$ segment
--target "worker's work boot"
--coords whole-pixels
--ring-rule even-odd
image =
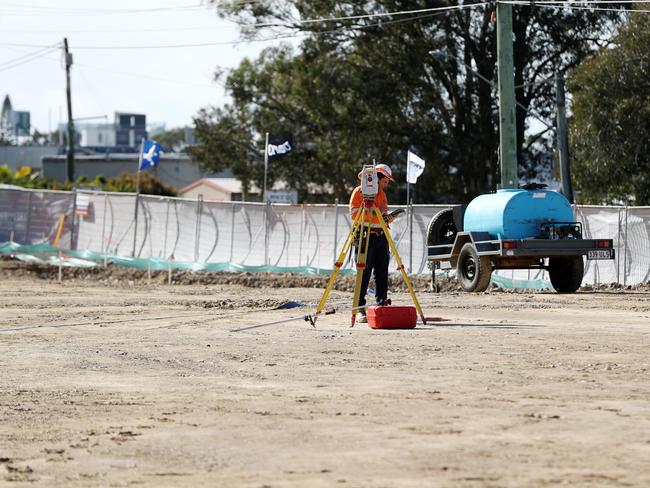
[[[386,306],[391,305],[392,301],[388,298],[384,299],[378,299],[377,301],[377,305],[380,306]]]

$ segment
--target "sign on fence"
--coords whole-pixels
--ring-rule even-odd
[[[297,190],[293,189],[288,190],[267,190],[268,197],[268,201],[271,203],[297,204],[298,200],[298,195]]]

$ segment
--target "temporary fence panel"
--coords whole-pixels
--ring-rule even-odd
[[[628,284],[647,283],[650,279],[650,207],[626,207],[626,212],[624,224],[625,233],[624,234],[625,252],[622,262],[622,269],[623,283]]]
[[[0,194],[0,242],[7,242],[11,240],[21,243],[54,243],[61,221],[61,217],[65,216],[59,239],[59,245],[67,248],[71,247],[72,213],[73,208],[74,194],[70,192],[8,189],[1,189]]]
[[[90,213],[86,216],[77,216],[76,221],[76,249],[99,252],[119,256],[131,256],[133,247],[134,223],[134,210],[135,196],[131,194],[119,194],[89,193],[83,192],[90,200]]]
[[[102,253],[109,253],[109,245],[112,241],[112,229],[107,227],[107,222],[113,222],[113,209],[108,194],[102,194],[95,198],[88,196],[90,201],[86,215],[80,215],[76,216],[75,228],[77,233],[76,244],[76,248],[90,250]],[[113,195],[114,199],[118,195]]]
[[[267,210],[265,205],[261,204],[249,204],[241,203],[236,206],[234,229],[234,249],[233,260],[230,262],[243,266],[265,266],[266,252],[266,239],[267,229],[270,229],[267,222]]]
[[[615,282],[617,278],[617,268],[623,249],[619,246],[622,240],[618,238],[622,230],[620,219],[621,213],[618,208],[591,206],[581,206],[576,208],[576,220],[583,223],[583,238],[596,239],[601,238],[605,239],[612,238],[615,252],[615,260],[585,260],[585,274],[583,279],[583,283],[592,283],[594,284]]]
[[[217,262],[228,262],[229,260],[231,225],[232,209],[232,205],[210,205],[200,200],[197,209],[198,213],[196,218],[195,245],[195,256],[194,261],[202,263]]]

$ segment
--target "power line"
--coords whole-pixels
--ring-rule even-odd
[[[56,47],[60,47],[60,43],[56,43],[58,44],[43,47],[43,48],[37,51],[30,53],[28,53],[17,58],[1,63],[0,62],[0,67],[20,61],[24,59],[25,58],[31,57],[39,54],[43,52],[44,51],[49,50]]]
[[[215,88],[214,84],[200,83],[189,81],[158,77],[146,74],[123,71],[76,62],[75,66],[83,68],[111,73],[121,75],[167,83],[192,86],[203,88]],[[51,50],[49,50],[38,57],[48,60],[48,61],[59,62],[59,59],[56,59],[46,56],[51,54]],[[214,82],[224,87],[225,83],[215,78]],[[53,46],[54,50],[60,49],[61,46],[59,42],[58,45]]]
[[[131,9],[107,9],[97,8],[93,9],[83,8],[71,8],[36,5],[4,4],[3,7],[10,7],[4,9],[3,16],[23,16],[27,15],[34,16],[74,16],[113,15],[132,14],[181,11],[208,10],[205,6],[199,3],[195,5],[180,6]]]
[[[77,66],[79,66],[90,69],[112,73],[122,75],[162,82],[176,84],[180,84],[204,88],[214,88],[214,85],[196,83],[188,81],[176,80],[164,78],[156,77],[149,75],[142,74],[138,73],[133,73],[116,70],[84,64],[76,63]],[[223,86],[223,83],[216,80],[215,81]]]
[[[33,53],[28,54],[7,62],[0,64],[0,72],[6,71],[30,62],[43,57],[47,55],[56,50],[60,49],[60,42],[57,45],[45,47],[42,49]]]
[[[78,62],[76,65],[76,72],[85,84],[86,85],[86,89],[91,96],[100,107],[103,113],[107,113],[109,112],[106,108],[102,102],[100,97],[97,96],[92,85],[86,77],[83,69],[79,69]]]
[[[182,48],[203,47],[224,46],[255,42],[264,42],[296,37],[307,34],[298,33],[300,34],[288,34],[259,39],[244,40],[217,42],[194,43],[186,44],[155,45],[133,46],[75,46],[75,50],[127,50],[150,49],[171,49]],[[0,43],[0,46],[15,47],[42,48],[46,46],[41,45],[12,43]]]
[[[166,12],[211,10],[210,5],[204,5],[202,1],[191,5],[176,5],[164,7],[140,8],[100,8],[58,7],[39,5],[28,5],[12,3],[3,3],[3,16],[76,16],[113,15],[151,13]],[[235,5],[243,5],[260,3],[262,0],[235,0],[231,3]]]
[[[291,23],[300,25],[314,23],[337,22],[345,20],[359,20],[371,18],[403,15],[441,11],[461,10],[471,8],[488,5],[491,2],[481,2],[471,4],[451,6],[399,11],[348,16],[332,17],[326,17],[307,19],[303,19],[297,20]],[[239,24],[243,27],[266,27],[283,26],[275,22],[265,22],[267,23]]]
[[[138,78],[161,82],[169,83],[173,84],[193,86],[201,88],[214,88],[214,85],[197,83],[189,81],[157,77],[145,74],[122,71],[103,67],[94,66],[76,62],[75,66],[89,69]],[[43,53],[42,58],[47,60],[59,63],[59,60],[46,56],[52,53],[48,51]],[[219,80],[215,80],[215,82],[224,87],[225,83]],[[60,44],[53,49],[60,49]]]
[[[77,66],[104,72],[167,83],[182,85],[194,86],[202,88],[214,88],[214,85],[197,83],[188,81],[157,77],[145,74],[128,72],[103,67],[95,66],[76,62]],[[356,30],[361,30],[380,26],[384,26],[408,22],[415,20],[432,17],[444,14],[448,12],[436,12],[424,15],[416,15],[408,18],[382,21],[371,24],[355,26],[352,28]],[[264,42],[288,38],[293,38],[301,36],[307,36],[307,33],[298,33],[255,40],[254,42]],[[319,35],[343,31],[349,29],[345,27],[341,27],[324,31],[318,32]],[[251,41],[244,41],[240,40],[226,43],[222,43],[222,45],[234,45]],[[35,47],[34,45],[12,44],[3,44],[6,46]],[[225,88],[225,83],[215,78],[215,82]],[[33,55],[35,53],[31,53],[22,57]],[[43,56],[50,53],[46,52]],[[45,59],[52,60],[50,57]],[[80,49],[78,46],[74,49]]]
[[[65,34],[100,34],[104,33],[108,34],[117,33],[130,33],[165,32],[188,31],[200,31],[224,29],[236,29],[241,26],[234,24],[232,25],[216,25],[211,27],[207,26],[203,27],[183,27],[161,28],[139,29],[113,29],[77,30],[65,30]],[[63,32],[60,30],[3,30],[0,34],[18,34],[22,35],[27,34],[55,34],[59,35]]]
[[[650,13],[650,9],[639,9],[617,8],[594,7],[590,6],[569,5],[565,3],[550,3],[534,2],[511,0],[513,1],[500,1],[499,3],[521,6],[531,6],[541,8],[548,8],[559,9],[576,10],[599,11],[626,13]],[[621,2],[592,2],[595,3],[623,3]],[[635,3],[642,3],[640,2],[632,2]]]
[[[75,50],[127,50],[150,49],[169,49],[236,45],[244,43],[261,42],[266,42],[303,36],[307,36],[309,33],[298,33],[294,34],[284,34],[266,38],[232,41],[161,45],[135,46],[75,46]],[[456,10],[470,8],[487,5],[488,1],[479,3],[447,7],[443,7],[384,13],[367,14],[363,15],[313,19],[305,19],[296,22],[301,24],[314,23],[324,23],[333,21],[371,19],[371,18],[421,13],[428,13],[431,15],[414,15],[408,19],[404,19],[404,21],[415,20],[433,15],[433,12],[444,13]],[[372,26],[378,26],[386,24],[397,23],[399,20],[389,20],[366,26],[353,26],[349,28],[353,29],[366,28]],[[278,26],[274,23],[258,23],[254,24],[240,24],[241,27],[263,27]],[[44,47],[39,45],[29,44],[3,43],[1,45],[19,47]],[[336,29],[327,32],[333,32],[340,29]]]
[[[628,13],[650,13],[650,10],[636,9],[605,8],[593,7],[564,6],[560,5],[536,5],[536,7],[543,8],[559,9],[595,11],[611,12]]]
[[[535,5],[548,5],[552,4],[565,5],[569,7],[576,6],[582,6],[594,4],[637,4],[650,3],[650,0],[584,0],[572,2],[568,2],[565,0],[536,0],[532,3]],[[498,3],[531,5],[531,1],[517,0],[499,0]]]

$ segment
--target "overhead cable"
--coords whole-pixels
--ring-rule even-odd
[[[650,9],[638,9],[618,8],[596,7],[585,5],[584,6],[578,5],[572,5],[565,2],[544,3],[536,1],[532,3],[528,1],[511,0],[509,1],[501,1],[498,3],[522,6],[527,6],[543,8],[564,9],[573,10],[601,11],[626,13],[630,12],[635,13],[650,13]],[[592,2],[595,3],[606,3],[604,2]],[[619,2],[610,2],[613,3],[621,3]],[[639,3],[638,1],[633,3]]]
[[[126,50],[149,49],[167,49],[182,48],[203,47],[220,46],[235,45],[253,42],[264,42],[289,38],[297,37],[301,35],[308,35],[300,33],[301,34],[289,34],[260,39],[244,40],[217,42],[194,43],[188,44],[155,45],[133,46],[79,46],[75,45],[74,50]],[[26,47],[33,48],[38,47],[42,48],[46,46],[30,44],[10,43],[0,43],[0,46],[17,47]]]
[[[239,25],[234,24],[230,25],[221,25],[198,27],[181,27],[159,28],[131,29],[114,29],[70,30],[66,29],[64,33],[68,35],[72,34],[95,34],[134,33],[163,32],[190,31],[205,31],[225,29],[238,29]],[[22,35],[29,34],[53,34],[62,35],[63,31],[59,29],[57,30],[2,30],[1,34],[18,34]]]
[[[369,14],[357,16],[337,17],[317,19],[304,19],[298,23],[312,23],[345,20],[356,20],[407,14],[430,14],[428,15],[413,15],[409,18],[383,21],[372,24],[333,29],[324,33],[350,28],[355,29],[360,29],[414,20],[460,9],[470,8],[487,5],[488,1],[472,4],[456,6],[424,9],[386,13]],[[235,45],[254,42],[267,42],[310,35],[302,32],[300,33],[285,34],[264,38],[233,41],[161,45],[131,46],[75,46],[75,50],[127,50],[150,49],[170,49]],[[44,47],[40,45],[9,43],[1,43],[0,46],[27,47]],[[277,24],[263,23],[259,24],[239,24],[243,27],[262,27],[277,26]]]
[[[48,46],[43,47],[37,51],[29,53],[23,55],[8,61],[0,63],[0,67],[20,61],[26,58],[38,55],[44,52],[44,51],[48,51],[54,48],[60,48],[62,43],[56,43],[56,44]]]
[[[49,46],[42,49],[33,53],[28,54],[7,62],[0,64],[0,72],[6,71],[17,67],[35,60],[46,56],[50,54],[54,51],[60,49],[60,44],[58,44],[53,46]]]
[[[2,4],[3,10],[3,16],[21,16],[25,15],[34,16],[57,16],[68,15],[73,16],[112,15],[133,14],[163,12],[202,10],[201,9],[207,10],[206,6],[201,4],[181,6],[161,7],[133,9],[85,8],[75,8],[57,7],[37,5],[9,4]]]
[[[95,66],[79,63],[75,65],[94,70],[102,71],[110,73],[128,76],[162,82],[174,84],[193,86],[203,88],[214,88],[214,85],[197,83],[189,81],[177,80],[166,78],[157,77],[140,73],[133,73]]]
[[[578,6],[585,6],[593,4],[637,4],[650,3],[650,0],[593,0],[577,1],[555,0],[534,0],[534,5],[547,5],[551,4],[564,5],[569,7]],[[515,4],[530,5],[532,1],[526,0],[499,0],[498,3]]]
[[[430,12],[460,10],[478,7],[487,5],[491,2],[481,2],[475,3],[460,5],[409,10],[377,13],[335,17],[326,17],[307,19],[302,19],[290,22],[293,24],[298,25],[316,23],[337,22],[347,20],[357,20],[381,17],[386,17]],[[273,27],[284,26],[277,22],[268,22],[248,24],[239,24],[243,27]]]

